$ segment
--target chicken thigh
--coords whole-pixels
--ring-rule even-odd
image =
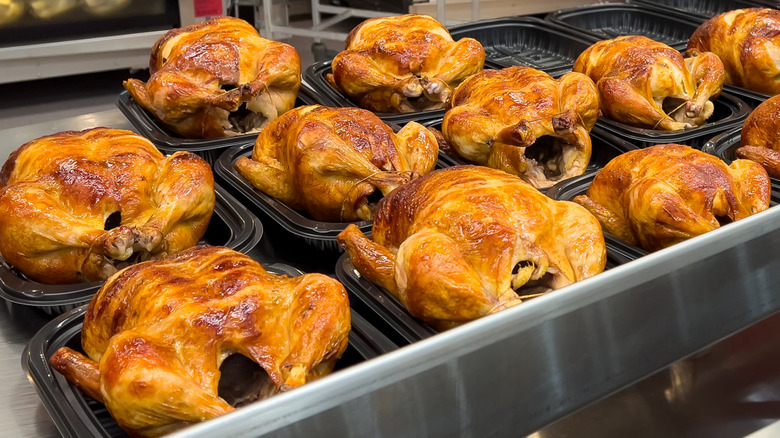
[[[633,126],[666,130],[680,130],[701,125],[713,114],[714,106],[710,99],[718,96],[722,90],[725,74],[723,64],[717,56],[706,51],[684,59],[677,50],[643,36],[622,36],[614,39],[597,42],[581,54],[575,62],[573,70],[588,75],[597,85],[599,91],[601,112],[607,118]]]
[[[304,211],[317,220],[330,221],[372,220],[377,198],[388,193],[417,176],[428,173],[435,167],[438,155],[438,145],[434,135],[417,122],[410,122],[396,134],[372,112],[356,108],[332,108],[314,105],[296,108],[276,120],[258,136],[251,159],[242,156],[236,163],[236,170],[257,189],[278,199],[294,209]]]
[[[390,292],[415,316],[440,330],[449,328],[518,304],[523,300],[557,289],[602,272],[606,262],[605,242],[598,221],[584,209],[571,202],[552,200],[514,175],[481,166],[458,166],[432,172],[401,187],[380,201],[372,231],[372,241],[354,225],[347,227],[337,238],[362,276]]]
[[[129,131],[101,128],[78,132],[65,132],[31,141],[13,152],[0,172],[0,256],[30,279],[49,284],[71,283],[106,279],[120,268],[135,261],[163,257],[195,245],[205,232],[215,205],[214,180],[210,166],[197,155],[187,152],[178,152],[169,157],[163,156],[148,140]]]
[[[738,157],[755,161],[761,164],[771,177],[780,178],[780,131],[780,95],[776,95],[759,105],[748,117],[743,126],[741,136],[741,147],[735,152]]]
[[[157,117],[168,128],[186,138],[216,138],[258,132],[270,121],[294,107],[301,81],[299,55],[291,45],[264,39],[249,23],[237,18],[221,17],[169,31],[154,44],[150,60],[150,80],[146,83],[132,78],[123,83],[135,101]]]
[[[731,11],[714,17],[702,24],[690,38],[687,53],[693,55],[704,52],[714,52],[724,63],[726,74],[725,81],[730,84],[771,95],[780,94],[780,10],[765,8],[752,8]]]
[[[471,162],[499,169],[519,176],[536,187],[549,187],[559,180],[582,174],[587,167],[591,154],[591,141],[589,133],[598,118],[599,101],[595,86],[589,78],[579,73],[569,73],[556,80],[544,72],[526,67],[511,67],[500,70],[485,70],[464,81],[455,91],[452,101],[452,107],[445,115],[442,125],[443,137],[461,157]]]
[[[661,249],[718,228],[725,223],[738,220],[767,209],[769,205],[771,186],[766,172],[757,164],[747,160],[736,160],[729,167],[715,156],[682,145],[664,144],[625,153],[609,162],[596,176],[588,189],[587,194],[576,197],[574,201],[586,207],[599,221],[604,229],[629,243],[651,251]]]
[[[332,60],[332,74],[326,77],[334,88],[344,93],[363,108],[378,112],[398,112],[403,113],[444,108],[454,88],[467,77],[482,70],[485,58],[484,47],[473,38],[464,38],[455,43],[446,28],[430,16],[409,14],[399,16],[370,18],[354,28],[347,37],[345,49]]]
[[[220,366],[230,355],[239,354],[257,363],[265,372],[257,382],[246,379],[245,386],[256,389],[255,400],[292,389],[330,373],[347,346],[350,327],[350,311],[346,291],[339,282],[321,274],[311,274],[293,278],[270,274],[248,256],[223,247],[200,246],[179,253],[166,259],[134,265],[112,276],[89,303],[82,330],[82,346],[86,356],[67,347],[59,348],[49,360],[53,368],[91,397],[103,403],[119,425],[133,436],[155,437],[235,410],[219,395]]]

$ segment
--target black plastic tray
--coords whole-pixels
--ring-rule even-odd
[[[470,37],[479,41],[485,49],[487,58],[504,67],[519,65],[542,70],[555,77],[559,76],[570,71],[578,56],[594,42],[576,35],[571,30],[534,17],[519,17],[486,20],[455,26],[449,30],[455,40],[465,37]]]
[[[215,164],[214,169],[216,175],[232,188],[238,191],[243,198],[252,206],[263,212],[289,232],[295,236],[303,239],[309,244],[320,250],[333,251],[341,251],[335,237],[350,224],[356,224],[363,233],[370,233],[373,221],[339,222],[327,222],[315,220],[291,208],[282,202],[258,190],[239,174],[235,168],[235,163],[242,157],[251,157],[254,144],[250,143],[232,147],[225,151]],[[436,168],[449,167],[440,160]]]
[[[72,309],[89,301],[103,283],[102,281],[60,285],[43,284],[26,278],[18,271],[9,266],[4,260],[0,259],[0,297],[10,302],[39,308],[49,314],[58,314]],[[222,187],[215,185],[216,200],[215,207],[210,223],[201,243],[225,246],[241,252],[247,252],[253,249],[262,238],[263,230],[262,223]]]
[[[640,128],[635,127],[601,117],[598,119],[597,125],[613,134],[630,142],[641,148],[658,144],[673,143],[683,144],[699,149],[711,138],[715,135],[741,125],[750,113],[751,109],[743,100],[727,92],[723,92],[714,102],[714,111],[711,117],[701,126],[681,131],[671,131]]]
[[[412,316],[404,306],[384,288],[376,285],[360,275],[351,261],[349,255],[345,253],[339,259],[336,266],[336,277],[344,284],[349,294],[352,307],[371,319],[375,326],[399,346],[407,345],[429,337],[437,333],[435,329],[424,322]],[[607,250],[607,262],[605,270],[627,263],[648,253],[628,245],[610,235],[605,235]]]
[[[308,67],[303,74],[303,81],[314,91],[312,96],[318,104],[334,107],[360,107],[355,103],[349,97],[333,88],[326,80],[326,75],[332,73],[332,61],[323,61],[321,62],[316,62]],[[384,113],[374,112],[380,119],[389,124],[393,124],[404,125],[410,121],[422,122],[443,117],[445,110],[440,108],[439,110],[431,110],[408,113]],[[484,69],[501,69],[503,66],[492,61],[486,57]]]
[[[591,132],[592,151],[591,158],[585,173],[603,168],[609,161],[621,154],[638,148],[631,143],[616,136],[605,130],[595,127]],[[472,164],[459,156],[452,154],[439,151],[439,161],[447,167]],[[442,121],[439,120],[425,123],[425,126],[432,127],[441,131]],[[540,189],[545,192],[548,189]]]
[[[694,20],[699,22],[703,22],[716,15],[733,10],[739,9],[759,7],[770,7],[768,2],[765,3],[756,1],[738,0],[629,0],[629,2],[664,11],[670,11],[684,14]]]
[[[59,431],[65,438],[82,438],[86,437],[115,438],[128,436],[116,423],[102,404],[86,396],[77,388],[66,381],[62,375],[51,368],[47,360],[61,347],[66,346],[81,352],[81,332],[86,306],[82,306],[58,317],[44,327],[30,340],[22,355],[22,366],[36,390]],[[352,321],[352,330],[349,335],[349,346],[336,365],[336,371],[394,350],[399,348],[353,310],[351,315]],[[276,264],[265,268],[271,273],[292,275],[300,275],[300,271],[285,265]]]
[[[575,30],[582,35],[595,40],[610,39],[625,35],[643,35],[655,40],[666,44],[678,50],[684,50],[687,46],[690,37],[698,27],[698,22],[685,15],[670,11],[663,11],[634,4],[602,4],[580,7],[553,12],[545,18],[552,22]]]
[[[730,165],[737,158],[736,151],[741,145],[741,136],[742,126],[730,131],[720,134],[705,144],[702,150],[718,157]],[[769,177],[773,188],[773,192],[780,192],[780,179]]]
[[[223,151],[229,147],[257,139],[258,133],[213,139],[190,139],[184,138],[166,128],[156,117],[147,111],[131,97],[126,90],[119,94],[116,104],[118,108],[130,122],[138,133],[153,142],[163,153],[171,154],[177,151],[190,151],[201,156],[212,165]],[[295,107],[319,103],[312,95],[313,92],[302,84],[297,97]]]
[[[750,108],[754,109],[772,96],[765,94],[732,85],[728,84],[724,84],[724,91],[730,94],[738,97],[744,101]]]

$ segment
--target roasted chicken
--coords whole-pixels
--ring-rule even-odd
[[[748,117],[743,126],[741,134],[741,147],[735,152],[738,157],[755,161],[761,164],[770,176],[780,179],[780,94],[761,103]]]
[[[606,118],[637,127],[666,130],[680,130],[701,125],[713,114],[714,106],[710,99],[718,96],[722,90],[725,74],[723,64],[717,56],[708,52],[702,52],[684,59],[678,51],[666,45],[643,36],[622,36],[614,39],[597,42],[581,54],[575,62],[573,70],[588,75],[596,84],[599,90],[601,111]]]
[[[345,49],[332,60],[332,72],[326,78],[334,88],[344,93],[363,108],[378,112],[398,112],[403,113],[444,108],[454,88],[467,77],[482,70],[485,58],[484,48],[479,42],[471,38],[464,38],[455,43],[446,28],[430,16],[409,14],[398,16],[370,18],[354,28],[347,37]]]
[[[8,25],[14,22],[24,15],[26,0],[0,0],[0,26]]]
[[[780,93],[780,10],[765,8],[752,8],[731,11],[714,17],[702,24],[694,33],[689,41],[687,54],[693,55],[704,52],[714,52],[722,61],[725,67],[727,83],[759,92],[772,95]]]
[[[571,202],[552,200],[514,175],[481,166],[458,166],[433,172],[397,189],[380,202],[373,225],[372,241],[351,224],[337,238],[362,276],[390,292],[415,316],[440,330],[446,329],[518,304],[523,300],[557,289],[602,272],[606,262],[605,243],[599,223],[586,210]]]
[[[299,55],[291,45],[263,39],[254,27],[239,18],[221,17],[166,32],[154,45],[150,59],[150,78],[147,83],[134,79],[125,80],[124,85],[135,101],[159,119],[167,127],[185,138],[216,138],[258,132],[270,121],[294,107],[301,81]]]
[[[306,212],[314,219],[324,221],[351,221],[372,219],[377,200],[418,175],[425,174],[434,169],[438,155],[437,141],[433,134],[416,122],[410,122],[396,134],[373,113],[357,108],[332,108],[316,105],[295,108],[274,121],[257,137],[251,159],[242,156],[236,163],[236,170],[257,189],[283,202],[294,209]]]
[[[195,245],[206,231],[215,204],[214,183],[211,168],[203,159],[189,152],[178,152],[166,158],[147,140],[129,131],[102,128],[80,131],[63,132],[29,142],[12,153],[0,172],[0,257],[30,279],[49,284],[71,283],[106,279],[123,266],[141,260],[163,257]]]
[[[592,80],[579,73],[569,73],[556,80],[546,73],[527,67],[512,67],[499,70],[485,70],[464,81],[453,94],[452,107],[445,115],[442,125],[444,139],[462,157],[471,162],[499,169],[519,176],[536,187],[547,187],[559,180],[582,174],[587,167],[591,154],[591,141],[589,133],[598,118],[598,95]]]
[[[769,208],[771,186],[766,172],[756,163],[746,160],[736,160],[729,167],[716,157],[689,147],[675,144],[664,144],[625,153],[609,162],[596,176],[588,189],[587,194],[576,197],[574,201],[586,207],[599,221],[604,229],[631,244],[653,252],[715,229],[726,223],[739,220]]]
[[[265,371],[244,381],[244,403],[295,388],[330,373],[347,346],[350,327],[350,311],[346,291],[339,282],[321,274],[311,274],[293,278],[270,274],[248,256],[223,247],[198,246],[162,260],[137,264],[112,276],[91,301],[86,313],[82,330],[82,346],[86,356],[67,347],[59,348],[49,360],[53,368],[91,397],[103,403],[119,425],[133,436],[155,437],[235,410],[218,391],[221,375],[220,365],[232,354],[242,355],[258,364]]]

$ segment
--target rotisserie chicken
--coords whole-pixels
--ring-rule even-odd
[[[588,75],[596,84],[599,90],[601,111],[606,118],[637,127],[666,130],[680,130],[701,125],[713,114],[714,106],[710,99],[718,96],[722,90],[725,74],[723,64],[717,56],[708,52],[699,53],[694,57],[684,58],[677,50],[643,36],[622,36],[614,39],[597,42],[581,54],[575,62],[573,70]]]
[[[25,14],[25,0],[0,0],[0,27],[13,23]]]
[[[518,304],[523,300],[557,289],[602,272],[607,261],[603,235],[597,220],[583,208],[571,202],[552,200],[514,175],[481,166],[458,166],[433,172],[397,189],[380,202],[374,222],[371,241],[354,224],[347,227],[338,237],[339,243],[347,252],[360,274],[390,292],[414,315],[438,329],[446,329]]]
[[[290,45],[265,39],[248,23],[238,18],[220,17],[169,31],[154,44],[150,60],[150,78],[147,83],[134,79],[125,80],[124,85],[136,102],[158,118],[168,128],[186,138],[214,138],[259,132],[270,121],[294,107],[300,84],[300,59],[295,49]]]
[[[409,14],[398,16],[372,18],[365,21],[352,30],[346,40],[345,49],[332,60],[332,73],[326,78],[334,88],[344,93],[363,108],[378,112],[398,112],[403,113],[444,108],[454,88],[469,76],[482,70],[485,58],[485,50],[479,42],[471,38],[464,38],[455,43],[446,28],[430,16]]]
[[[770,176],[780,179],[780,95],[776,95],[759,105],[748,117],[743,126],[741,134],[741,147],[735,152],[738,157],[755,161],[761,164]]]
[[[723,62],[726,73],[725,83],[772,95],[780,93],[780,10],[764,8],[753,8],[730,11],[714,17],[702,24],[694,33],[689,41],[687,54],[694,54],[705,52],[715,53]]]
[[[617,157],[608,163],[596,176],[588,189],[587,194],[576,197],[574,201],[586,207],[599,221],[604,229],[631,244],[653,252],[715,229],[726,223],[739,220],[769,208],[771,186],[766,172],[756,163],[746,160],[736,160],[729,167],[715,156],[682,145],[666,144],[629,152]]]
[[[579,73],[569,73],[556,80],[544,72],[526,67],[511,67],[500,70],[485,70],[464,81],[456,90],[452,99],[452,107],[445,115],[442,125],[443,136],[459,155],[471,162],[499,169],[519,176],[536,187],[547,187],[559,180],[582,174],[587,167],[591,154],[591,141],[589,133],[598,118],[598,95],[592,80]]]
[[[71,283],[106,279],[120,268],[135,261],[163,257],[195,245],[206,231],[215,204],[214,183],[211,168],[203,159],[189,152],[178,152],[169,157],[163,156],[148,140],[129,131],[101,128],[78,132],[65,132],[31,141],[13,152],[0,173],[0,256],[30,279],[49,284]]]
[[[236,163],[236,170],[257,189],[278,199],[294,209],[305,212],[318,221],[351,221],[372,219],[377,200],[416,176],[427,173],[435,167],[438,155],[437,141],[432,133],[416,122],[410,122],[396,134],[373,113],[357,108],[332,108],[315,105],[296,108],[277,119],[257,137],[251,159],[242,156]]]
[[[230,355],[239,354],[257,363],[265,371],[256,378],[244,380],[246,403],[297,387],[330,373],[347,346],[350,327],[350,311],[346,291],[339,282],[321,274],[311,274],[293,278],[270,274],[248,256],[223,247],[198,246],[162,260],[133,265],[111,277],[90,302],[82,329],[82,346],[86,356],[67,347],[60,348],[49,360],[53,368],[91,397],[103,403],[120,426],[134,436],[155,437],[235,410],[217,391],[221,377],[220,366]]]

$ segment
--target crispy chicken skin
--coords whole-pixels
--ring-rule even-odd
[[[482,166],[458,166],[432,172],[401,187],[380,201],[370,240],[354,224],[347,227],[337,238],[361,275],[390,292],[415,316],[440,330],[446,329],[518,304],[524,299],[557,289],[602,272],[607,261],[603,235],[597,220],[584,209],[572,202],[554,201],[514,175]]]
[[[592,80],[579,73],[568,73],[557,80],[545,73],[528,67],[511,67],[500,70],[484,70],[463,82],[453,94],[451,105],[442,122],[443,137],[460,156],[471,162],[502,170],[520,177],[536,187],[549,187],[557,181],[582,174],[587,167],[591,154],[591,141],[589,133],[598,118],[598,95]]]
[[[637,127],[666,130],[680,130],[701,125],[713,114],[714,106],[710,99],[718,96],[722,90],[725,74],[723,64],[717,56],[705,51],[687,58],[671,47],[643,36],[622,36],[614,39],[597,42],[581,54],[575,62],[573,70],[588,75],[596,84],[599,90],[601,110],[606,118]]]
[[[135,100],[171,130],[186,138],[216,138],[258,132],[270,121],[294,107],[301,80],[299,55],[291,45],[264,39],[249,23],[237,18],[221,17],[169,31],[154,44],[150,59],[150,80],[146,83],[133,78],[123,84]]]
[[[574,201],[586,207],[599,221],[604,229],[631,244],[653,251],[664,248],[720,227],[722,223],[736,221],[769,208],[771,186],[767,174],[759,165],[747,160],[736,160],[729,167],[716,157],[689,147],[675,144],[664,144],[622,154],[611,161],[597,174],[585,195],[577,196]]]
[[[124,265],[140,260],[163,257],[195,245],[206,231],[215,204],[214,183],[211,168],[203,159],[189,152],[178,152],[169,157],[163,156],[148,140],[129,131],[103,128],[80,131],[63,132],[31,141],[13,152],[0,172],[0,254],[4,260],[31,279],[44,283],[57,284],[106,279]]]
[[[356,108],[332,108],[315,105],[295,108],[274,121],[257,138],[251,159],[242,156],[236,163],[236,170],[257,189],[278,199],[294,209],[305,212],[318,221],[351,221],[372,219],[376,203],[371,200],[380,194],[385,195],[419,175],[428,173],[435,167],[438,155],[438,146],[434,135],[417,122],[410,122],[396,134],[372,112]]]
[[[738,157],[755,161],[761,164],[770,176],[780,179],[780,94],[761,103],[748,117],[743,126],[741,136],[741,147],[735,152]]]
[[[711,52],[717,55],[723,62],[726,73],[725,81],[729,84],[772,95],[780,93],[780,10],[765,8],[751,8],[731,11],[715,16],[701,25],[690,38],[687,53],[692,54]]]
[[[485,50],[479,42],[471,38],[464,38],[455,43],[446,28],[430,16],[409,14],[398,16],[372,18],[365,21],[352,30],[346,40],[345,50],[338,54],[332,62],[332,73],[326,78],[334,88],[344,93],[363,108],[378,112],[390,112],[403,113],[444,108],[454,88],[467,77],[482,70],[485,58]]]
[[[330,373],[336,361],[346,350],[351,323],[347,293],[339,282],[321,274],[311,274],[293,278],[270,274],[248,256],[223,247],[197,246],[165,259],[134,265],[112,276],[91,301],[85,316],[82,332],[82,346],[86,356],[67,347],[60,348],[49,360],[53,368],[90,396],[103,403],[120,426],[133,436],[155,437],[235,410],[218,393],[221,363],[232,354],[240,354],[257,363],[267,374],[266,379],[258,382],[246,380],[246,386],[256,390],[255,399],[292,389]]]

